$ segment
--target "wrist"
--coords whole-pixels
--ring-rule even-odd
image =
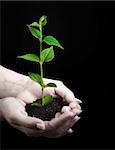
[[[5,68],[0,65],[0,84],[1,82],[0,91],[0,98],[11,97],[16,97],[18,93],[24,90],[27,82],[28,82],[29,78],[30,77],[17,73],[16,72],[9,69]]]

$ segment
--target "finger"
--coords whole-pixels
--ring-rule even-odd
[[[55,118],[58,118],[61,114],[62,113],[58,112],[55,114]]]
[[[67,120],[63,126],[60,126],[60,131],[61,129],[62,127],[62,131],[64,129],[66,131],[74,125],[80,118],[81,117],[75,116],[72,120],[72,118]]]
[[[61,125],[59,129],[58,127],[58,132],[60,132],[62,134],[68,133],[68,130],[81,118],[77,116],[75,117],[73,118],[75,119],[68,119],[62,127]]]
[[[71,127],[80,120],[81,117],[75,116],[71,123],[70,127]]]
[[[47,90],[46,91],[49,92],[51,91],[47,91],[51,89],[53,89],[51,93],[53,93],[54,97],[57,96],[61,97],[67,101],[68,102],[73,101],[77,101],[77,103],[82,103],[82,101],[76,98],[75,97],[72,91],[68,88],[60,81],[49,79],[44,78],[44,83],[46,84],[50,82],[52,82],[56,84],[58,86],[55,88],[48,88],[50,89],[46,88]],[[65,98],[66,96],[66,100]],[[67,98],[68,96],[68,100]]]
[[[72,112],[69,112],[61,114],[58,118],[55,118],[48,122],[48,127],[55,128],[56,128],[56,129],[65,124],[65,121],[66,123],[69,119],[70,120],[74,118],[74,114]],[[46,127],[47,129],[47,126]]]
[[[40,129],[44,130],[45,128],[45,126],[42,120],[40,119],[35,117],[31,117],[31,120],[33,118],[35,122],[36,119],[37,124],[35,126],[39,129]],[[26,109],[22,110],[20,110],[20,114],[21,112],[23,116],[28,117],[28,113],[24,110]],[[39,123],[38,124],[38,119],[39,119]],[[18,122],[18,124],[19,124],[19,123]]]
[[[44,123],[41,119],[37,118],[24,115],[22,115],[24,114],[18,111],[15,117],[13,118],[12,123],[17,124],[20,126],[23,126],[28,128],[32,128],[33,129],[34,128],[35,130],[36,126],[37,123],[43,127],[41,128],[45,128],[45,124]]]
[[[68,130],[68,134],[69,132],[70,134],[74,132],[73,131],[71,128]]]
[[[20,110],[20,111],[22,114],[23,115],[28,116],[28,113],[24,110]]]
[[[31,95],[35,97],[36,100],[37,98],[40,99],[41,97],[42,90],[40,85],[36,82],[32,80],[29,78],[29,80],[27,84],[27,87],[26,88],[29,93],[31,93]]]
[[[55,95],[57,95],[63,98],[63,101],[67,103],[73,102],[77,102],[79,105],[80,101],[76,98],[75,99],[73,92],[69,90],[69,89],[64,86],[65,87],[58,87],[54,89],[55,93]]]
[[[81,109],[81,106],[76,102],[71,102],[69,105],[71,109],[76,108]]]
[[[71,111],[73,112],[74,116],[77,115],[78,115],[83,111],[81,109],[77,109],[76,107],[72,109],[68,106],[63,106],[61,110],[61,113],[65,113]]]
[[[45,125],[41,124],[42,123],[37,123],[36,126],[38,129],[45,130]]]
[[[63,98],[63,101],[70,103],[68,102],[73,101],[73,97],[74,99],[73,93],[72,95],[69,91],[68,93],[68,89],[67,91],[66,88],[58,87],[54,89],[55,91],[55,95],[57,95]],[[68,98],[68,96],[69,96],[69,97]]]
[[[82,101],[76,98],[76,102],[79,104],[80,103],[82,103]]]
[[[54,97],[58,97],[56,96],[64,98],[65,97],[65,93],[68,93],[69,96],[70,94],[73,98],[74,96],[73,92],[64,85],[61,81],[49,79],[44,78],[44,83],[46,84],[50,82],[52,82],[56,84],[58,86],[54,88],[52,87],[53,88],[49,87],[44,90],[44,92],[46,95],[49,94],[50,91],[50,94],[54,96]]]
[[[69,129],[70,128],[81,118],[77,116],[73,117],[75,118],[69,118],[69,119],[65,121],[66,122],[57,128],[58,132],[60,132],[62,134],[68,133],[67,132]]]
[[[74,108],[75,109],[70,110],[73,112],[74,116],[77,115],[79,115],[82,111],[82,110]]]
[[[26,103],[20,99],[18,98],[16,98],[25,108],[26,104]]]
[[[68,106],[63,106],[61,110],[61,113],[64,113],[65,111],[65,113],[71,110],[72,109]]]
[[[58,96],[54,94],[56,93],[55,92],[54,87],[48,87],[44,89],[44,96],[51,95],[55,98]]]
[[[22,92],[16,97],[24,101],[26,104],[34,102],[37,98],[36,96],[29,92],[29,91],[26,90]]]
[[[53,96],[54,97],[61,97],[64,99],[62,100],[68,103],[75,101],[79,104],[80,103],[82,103],[82,101],[76,98],[75,97],[72,91],[68,88],[60,81],[49,79],[44,79],[44,81],[46,84],[50,82],[54,82],[57,86],[58,87],[54,88],[49,87],[51,88],[46,88],[44,91],[44,92],[47,96],[49,94]]]

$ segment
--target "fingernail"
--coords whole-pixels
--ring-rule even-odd
[[[74,114],[75,115],[79,115],[82,111],[83,110],[76,109],[72,109],[72,111]]]
[[[70,129],[68,131],[70,134],[74,132],[72,131],[74,130]]]
[[[82,103],[82,101],[76,98],[76,100],[80,103]]]
[[[82,110],[78,110],[80,114],[82,111]]]
[[[37,123],[36,126],[38,128],[42,130],[45,130],[45,126],[42,124]]]
[[[81,109],[81,106],[76,102],[71,102],[69,105],[69,106],[71,109],[76,108]]]
[[[78,120],[82,117],[75,116],[74,119],[77,120]]]

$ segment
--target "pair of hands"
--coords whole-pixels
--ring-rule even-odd
[[[47,79],[43,79],[46,84],[50,82],[56,83],[57,87],[55,88],[51,88],[49,87],[45,89],[44,94],[47,95],[51,95],[54,97],[62,97],[64,102],[68,103],[68,106],[63,106],[61,112],[56,113],[55,118],[54,118],[50,121],[44,121],[38,118],[28,116],[28,115],[25,109],[26,104],[32,103],[34,101],[39,98],[41,98],[41,88],[37,83],[33,81],[28,77],[25,76],[26,80],[26,81],[23,88],[17,92],[17,95],[13,97],[7,97],[0,99],[0,112],[2,117],[7,120],[10,125],[26,134],[28,136],[32,136],[36,137],[43,136],[51,138],[57,138],[73,132],[74,131],[70,128],[81,118],[77,116],[81,113],[81,109],[80,105],[81,101],[74,97],[74,94],[60,81]],[[23,79],[20,81],[23,82]],[[18,90],[18,89],[19,88],[15,89]]]

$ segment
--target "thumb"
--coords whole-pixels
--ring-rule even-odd
[[[40,127],[41,130],[42,128],[45,129],[45,125],[43,121],[42,120],[38,118],[32,117],[25,115],[24,114],[20,112],[21,113],[16,114],[16,116],[13,122],[13,124],[19,125],[24,127],[33,129],[37,128],[36,125],[37,123],[39,127],[38,128]]]
[[[37,97],[30,92],[31,91],[26,90],[22,92],[16,97],[24,101],[26,104],[34,102],[37,98]]]

